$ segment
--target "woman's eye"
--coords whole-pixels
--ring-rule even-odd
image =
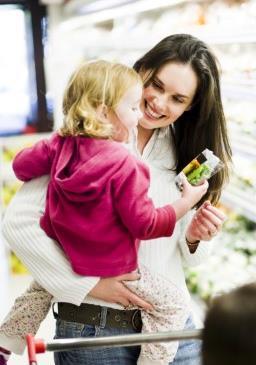
[[[153,87],[154,87],[160,90],[163,90],[162,86],[157,82],[154,80],[152,82]]]
[[[181,99],[177,97],[175,97],[174,95],[173,100],[178,103],[183,103],[184,102],[183,99]]]

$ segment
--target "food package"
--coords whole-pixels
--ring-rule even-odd
[[[183,168],[182,173],[184,173],[188,181],[192,185],[199,185],[203,180],[208,179],[223,168],[223,164],[221,160],[209,149],[205,149],[191,161],[188,165]],[[182,189],[182,183],[181,172],[175,177],[175,182],[180,191]]]

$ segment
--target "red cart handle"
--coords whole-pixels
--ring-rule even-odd
[[[27,334],[29,335],[26,335],[27,348],[29,361],[29,365],[37,365],[36,354],[37,353],[44,353],[46,350],[46,345],[42,339],[35,339],[33,335],[31,334]]]

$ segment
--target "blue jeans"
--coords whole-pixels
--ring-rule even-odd
[[[177,353],[174,360],[171,364],[174,365],[200,365],[201,363],[201,346],[202,344],[200,340],[188,340],[186,341],[180,341]],[[185,329],[195,329],[195,325],[194,325],[192,317],[189,317],[185,325]]]
[[[55,365],[136,365],[140,350],[140,346],[135,346],[133,347],[116,347],[88,349],[83,349],[61,352],[55,352],[54,357]],[[105,320],[104,313],[102,313],[102,318],[99,326],[83,325],[85,324],[64,321],[59,319],[56,322],[56,339],[65,338],[93,337],[130,334],[135,332],[135,330],[122,328],[124,329],[109,328],[105,327]],[[181,341],[175,358],[171,365],[200,365],[200,360],[201,342],[197,340]],[[193,329],[194,325],[190,316],[185,324],[185,329]]]

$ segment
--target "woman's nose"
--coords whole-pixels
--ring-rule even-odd
[[[165,114],[165,111],[168,105],[166,97],[163,95],[158,95],[157,97],[156,95],[153,101],[153,106],[156,110],[158,113]]]

